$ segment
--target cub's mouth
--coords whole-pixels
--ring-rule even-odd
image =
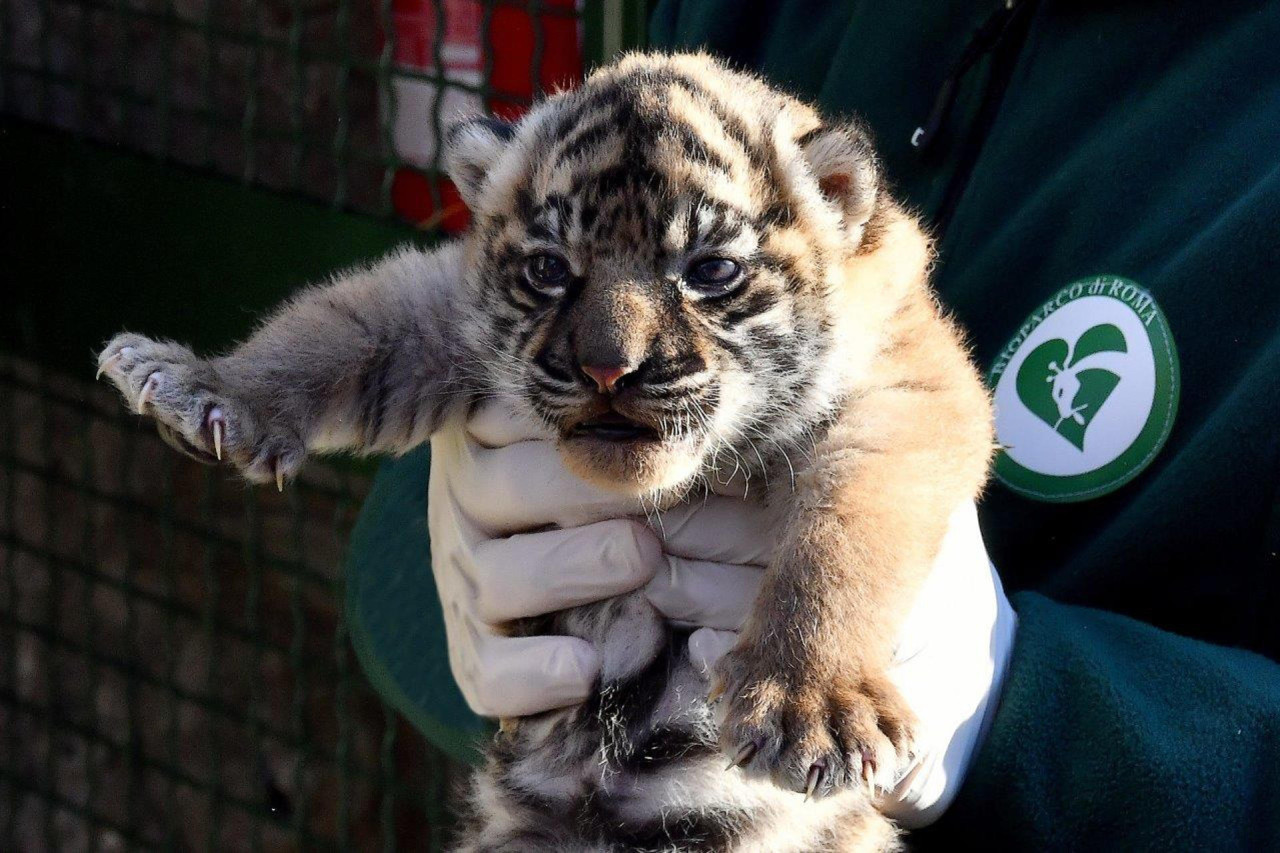
[[[609,489],[631,494],[676,487],[694,476],[700,463],[701,453],[691,446],[688,438],[683,439],[664,433],[661,426],[649,420],[630,417],[605,404],[598,404],[583,412],[562,430],[560,447],[568,467],[583,478]]]
[[[612,443],[657,442],[661,440],[661,436],[656,429],[651,426],[628,418],[614,410],[585,419],[570,428],[567,435],[571,438],[589,438]]]

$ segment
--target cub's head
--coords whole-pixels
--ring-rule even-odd
[[[637,492],[673,488],[719,468],[726,474],[794,442],[827,416],[876,345],[876,311],[860,311],[848,272],[879,243],[892,205],[881,196],[877,166],[866,136],[856,124],[825,124],[814,110],[752,78],[698,55],[633,55],[592,75],[580,88],[549,97],[515,125],[476,119],[453,128],[448,139],[447,168],[475,216],[468,247],[470,293],[477,306],[470,330],[493,389],[513,394],[559,434],[569,465],[588,478]]]

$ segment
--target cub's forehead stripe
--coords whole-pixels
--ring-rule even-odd
[[[618,135],[618,128],[612,112],[601,116],[588,116],[552,150],[547,160],[557,167],[566,166],[566,161],[575,160],[592,151],[595,146]]]
[[[562,186],[585,173],[602,171],[622,160],[642,160],[669,181],[682,183],[692,178],[727,200],[742,201],[741,187],[751,183],[753,171],[767,174],[774,164],[758,133],[751,130],[741,114],[731,113],[716,95],[693,79],[670,68],[638,75],[614,75],[602,80],[590,80],[582,89],[558,97],[559,117],[540,117],[529,164],[543,177],[534,184]],[[555,174],[562,169],[570,170],[571,175]]]

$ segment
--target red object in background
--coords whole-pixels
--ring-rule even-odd
[[[541,30],[541,54],[535,70],[534,56],[538,41],[534,17],[527,8],[504,4],[493,7],[486,39],[483,24],[484,11],[477,0],[392,0],[395,37],[394,63],[397,68],[442,75],[445,79],[472,85],[481,85],[486,50],[491,50],[491,74],[485,106],[497,116],[511,121],[523,115],[536,90],[547,91],[571,85],[581,79],[582,67],[579,27],[574,0],[543,0],[536,24]],[[470,216],[454,185],[444,177],[434,178],[441,205],[437,210],[431,187],[433,179],[414,169],[397,169],[391,191],[393,207],[400,216],[423,227],[439,226],[451,235],[466,229]],[[432,111],[440,89],[431,82],[394,74],[398,111],[394,135],[397,149],[407,159],[418,159],[424,167],[431,167],[435,152],[434,125],[414,118]],[[445,35],[440,46],[441,72],[436,71],[436,27],[442,10]],[[463,94],[457,87],[448,87],[440,115],[449,121],[450,97]],[[465,96],[462,104],[452,104],[466,110]]]
[[[455,185],[445,177],[437,178],[435,182],[440,199],[441,212],[437,214],[431,186],[432,179],[417,170],[401,168],[395,171],[391,189],[392,206],[398,215],[413,224],[424,229],[439,227],[448,234],[457,234],[466,230],[470,223],[470,212],[461,198]]]
[[[527,10],[515,6],[499,5],[493,11],[489,32],[493,53],[491,88],[502,95],[489,98],[489,106],[495,115],[508,120],[516,119],[524,113],[534,93],[534,54],[537,43],[533,18]],[[542,7],[558,11],[544,12],[538,16],[543,35],[543,48],[537,76],[540,91],[552,91],[578,82],[582,74],[581,50],[578,19],[574,14],[576,0],[543,0]]]

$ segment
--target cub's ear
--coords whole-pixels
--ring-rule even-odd
[[[450,128],[446,134],[443,163],[446,172],[457,187],[464,202],[474,209],[479,199],[488,173],[516,132],[514,125],[495,118],[479,117],[464,120]]]
[[[846,229],[855,243],[860,241],[866,224],[874,213],[880,189],[880,169],[868,132],[858,123],[824,126],[807,134],[798,141],[823,196],[840,211]]]

